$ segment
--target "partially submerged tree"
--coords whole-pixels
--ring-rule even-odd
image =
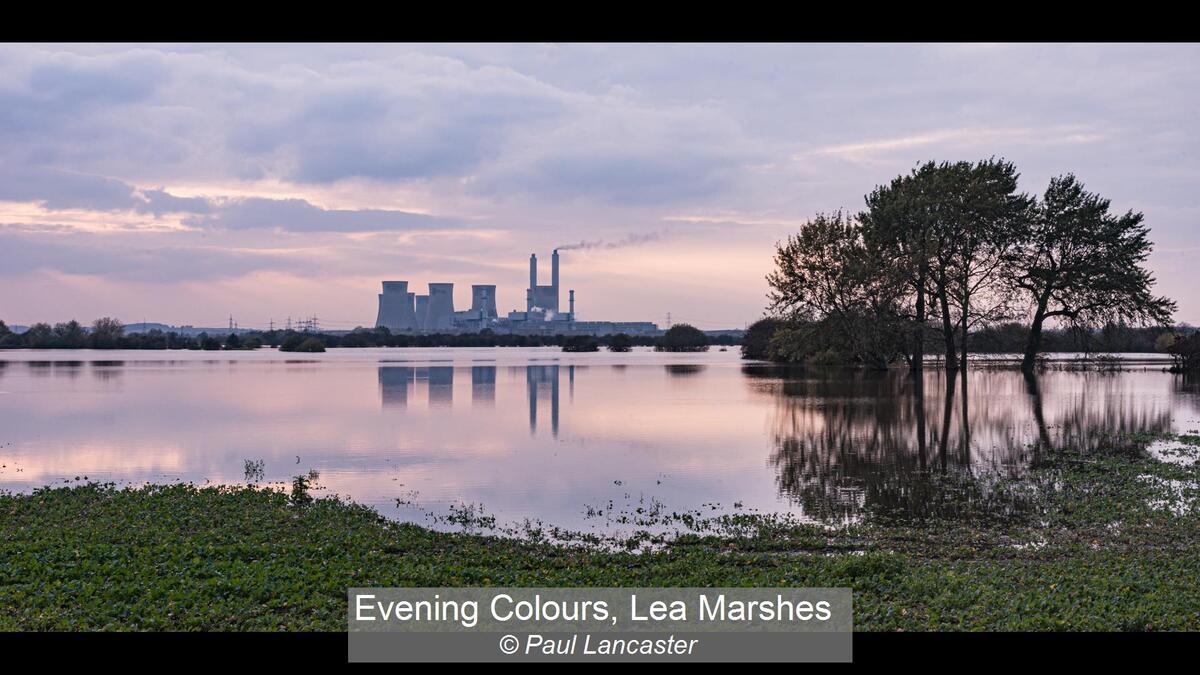
[[[884,369],[904,351],[904,324],[899,307],[903,297],[903,285],[897,279],[897,266],[892,264],[873,243],[865,240],[860,223],[839,213],[831,215],[821,214],[801,227],[799,232],[776,246],[776,269],[769,274],[771,310],[793,322],[821,323],[836,333],[837,339],[851,358],[870,367]]]
[[[630,352],[634,343],[628,334],[620,333],[610,336],[608,343],[608,351],[620,353]]]
[[[702,331],[688,324],[676,324],[669,329],[657,342],[655,346],[656,351],[679,352],[687,352],[708,351],[708,338]]]
[[[866,196],[867,209],[860,215],[865,241],[879,249],[879,258],[895,270],[893,278],[905,286],[905,298],[896,306],[911,323],[909,361],[915,372],[922,370],[925,351],[925,334],[932,314],[941,325],[947,368],[957,368],[959,352],[966,352],[965,337],[972,326],[1005,318],[1009,297],[1000,283],[1005,251],[1014,244],[1017,224],[1028,216],[1031,200],[1017,191],[1017,173],[1013,163],[992,159],[975,162],[928,162]]]
[[[928,162],[909,174],[898,176],[885,186],[879,186],[866,197],[867,209],[858,216],[866,237],[872,241],[881,253],[889,256],[896,266],[898,278],[902,280],[912,298],[912,313],[905,313],[913,322],[909,361],[915,372],[923,370],[926,330],[929,320],[929,290],[932,280],[931,271],[933,258],[936,250],[935,223],[932,207],[933,183],[938,167],[934,162]]]
[[[1118,216],[1109,213],[1110,201],[1085,190],[1072,174],[1053,178],[1033,217],[1027,220],[1019,233],[1019,242],[1007,256],[1007,277],[1012,286],[1024,292],[1031,306],[1032,320],[1021,368],[1029,372],[1035,367],[1045,321],[1052,319],[1081,324],[1114,321],[1144,325],[1169,323],[1176,306],[1172,300],[1152,293],[1154,278],[1144,265],[1152,248],[1143,214],[1130,211]]]
[[[771,358],[770,341],[777,330],[785,323],[775,317],[765,317],[749,325],[743,337],[741,347],[741,354],[743,358],[750,359],[766,360]]]
[[[1021,227],[1031,217],[1033,200],[1017,191],[1019,175],[1013,163],[993,158],[972,164],[959,163],[951,167],[947,193],[941,196],[949,216],[943,225],[947,230],[941,255],[947,265],[948,284],[944,290],[948,303],[955,308],[961,363],[965,366],[968,353],[967,335],[973,327],[1010,318],[1012,295],[1004,280],[1003,271],[1012,250],[1018,245]]]
[[[1189,335],[1177,335],[1165,349],[1170,354],[1174,362],[1172,370],[1179,372],[1193,372],[1200,369],[1200,332],[1194,332]]]
[[[567,352],[595,352],[599,351],[599,342],[594,337],[587,335],[580,335],[567,338],[562,346],[562,351]]]

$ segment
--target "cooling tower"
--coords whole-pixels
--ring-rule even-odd
[[[471,311],[479,311],[479,317],[483,319],[494,319],[498,317],[495,299],[495,285],[472,285],[472,300]]]
[[[425,330],[431,332],[449,332],[453,330],[453,316],[454,312],[453,299],[453,283],[429,283],[429,296]]]
[[[417,325],[413,308],[409,301],[409,294],[407,290],[408,281],[382,281],[383,293],[379,294],[379,305],[376,326],[387,327],[392,333],[416,330]]]
[[[429,295],[416,295],[414,299],[415,303],[415,312],[417,328],[420,330],[425,330],[427,325]]]

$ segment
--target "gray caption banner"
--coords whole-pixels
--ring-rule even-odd
[[[548,661],[849,662],[852,656],[852,594],[849,588],[355,588],[348,591],[349,660],[353,662]]]

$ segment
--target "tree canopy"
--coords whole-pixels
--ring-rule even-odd
[[[707,351],[709,342],[706,335],[698,329],[688,324],[677,324],[668,329],[665,333],[657,342],[655,346],[656,351],[679,352],[688,352]]]
[[[1109,214],[1109,201],[1084,190],[1072,174],[1055,178],[1040,199],[1018,192],[1019,175],[1013,162],[993,158],[976,162],[927,162],[867,194],[866,208],[855,216],[818,214],[776,247],[775,268],[767,277],[770,287],[768,312],[788,325],[772,327],[768,352],[789,360],[831,359],[885,369],[902,355],[916,371],[923,367],[930,334],[941,333],[940,353],[951,370],[966,362],[970,332],[1025,317],[1030,322],[1023,364],[1032,368],[1047,319],[1083,328],[1116,322],[1140,325],[1166,325],[1176,307],[1171,300],[1152,294],[1154,279],[1144,264],[1152,248],[1141,213]]]

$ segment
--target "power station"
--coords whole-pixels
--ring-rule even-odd
[[[529,261],[529,286],[526,291],[526,306],[524,311],[513,310],[503,317],[498,314],[496,302],[496,285],[472,285],[470,310],[455,311],[452,282],[429,283],[427,295],[417,295],[409,290],[407,281],[383,281],[379,300],[376,327],[385,327],[393,333],[467,333],[488,330],[499,333],[600,335],[620,333],[633,334],[654,334],[658,332],[657,324],[649,322],[576,321],[574,290],[568,290],[568,311],[560,312],[560,253],[555,248],[551,257],[550,285],[538,285],[538,263],[536,254],[531,254]]]

